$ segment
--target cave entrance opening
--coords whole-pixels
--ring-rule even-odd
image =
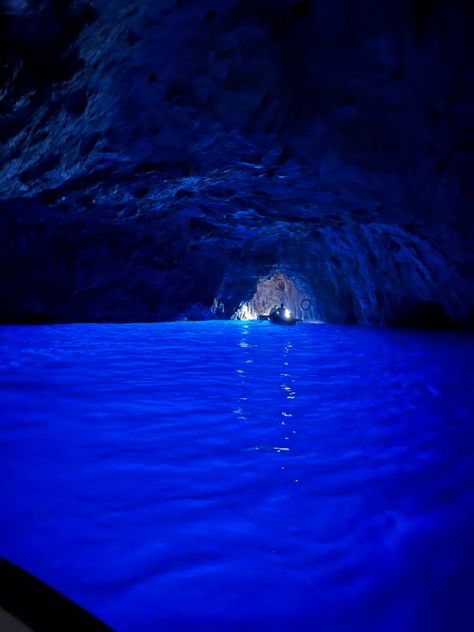
[[[313,298],[301,282],[291,279],[286,273],[278,272],[268,277],[259,279],[252,297],[241,304],[231,318],[237,320],[256,320],[262,315],[268,315],[273,307],[279,307],[282,302],[293,314],[296,318],[304,320],[317,320]]]

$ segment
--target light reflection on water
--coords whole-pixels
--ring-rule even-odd
[[[36,573],[120,630],[192,629],[221,630],[390,630],[424,631],[468,629],[474,618],[471,593],[474,577],[474,461],[472,337],[309,325],[286,328],[263,323],[215,323],[110,326],[6,327],[0,329],[0,481],[0,553]]]

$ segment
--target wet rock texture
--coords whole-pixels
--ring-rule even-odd
[[[312,1],[308,0],[192,0],[75,2],[4,0],[0,5],[0,316],[2,322],[118,321],[232,317],[255,294],[259,281],[282,273],[311,299],[313,318],[329,322],[378,323],[424,326],[472,326],[474,320],[473,111],[474,8],[465,0]]]

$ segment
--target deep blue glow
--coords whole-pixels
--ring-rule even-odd
[[[474,620],[472,593],[474,574],[474,376],[471,368],[474,338],[455,334],[434,334],[306,324],[286,328],[264,323],[213,322],[148,325],[84,325],[0,328],[0,553],[45,580],[121,631],[188,630],[351,630],[426,631],[468,629]]]

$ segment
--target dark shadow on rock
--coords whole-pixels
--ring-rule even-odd
[[[399,316],[394,319],[389,319],[388,324],[399,327],[429,330],[458,330],[462,327],[450,317],[441,306],[434,302],[430,301],[420,301],[410,305],[401,312]]]
[[[97,12],[89,2],[55,2],[51,0],[43,3],[29,3],[26,8],[14,10],[13,3],[3,2],[0,6],[0,86],[4,87],[11,83],[17,99],[25,93],[50,87],[53,82],[68,80],[81,66],[78,48],[71,47],[82,29],[97,18]]]

